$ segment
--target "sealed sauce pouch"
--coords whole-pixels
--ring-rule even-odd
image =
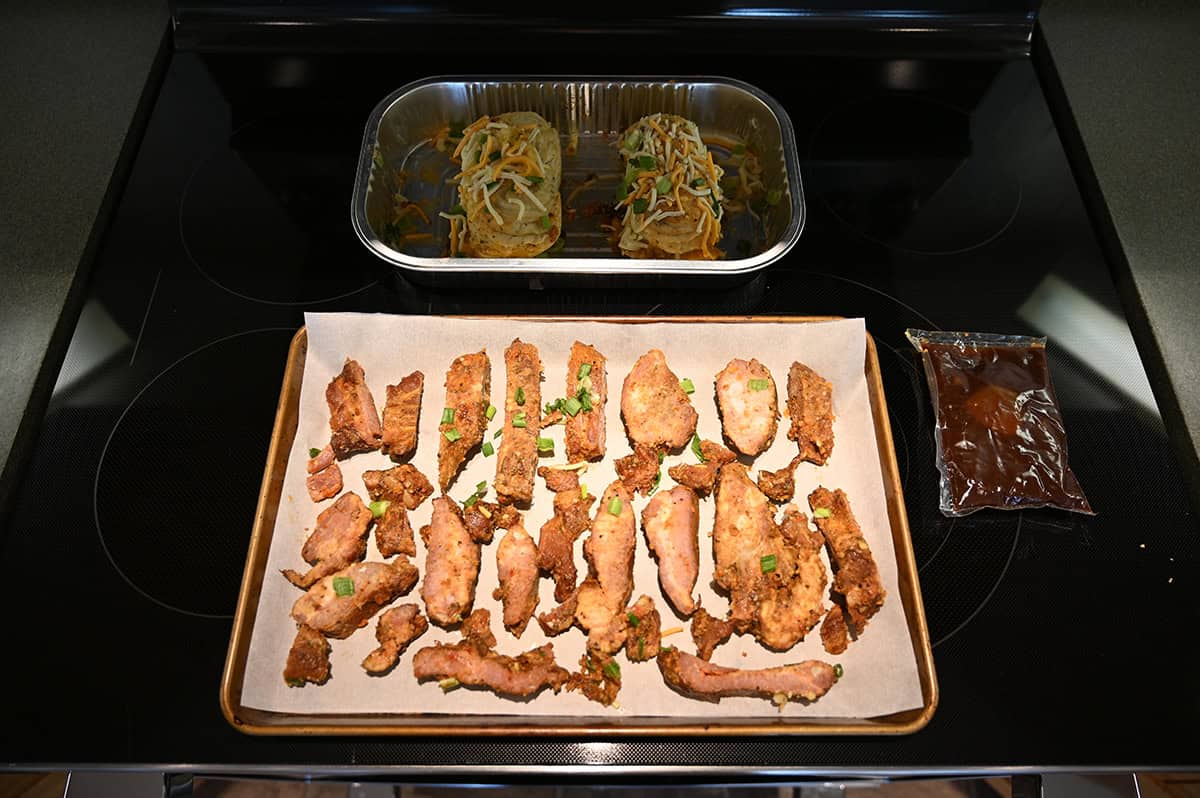
[[[1094,514],[1068,464],[1067,436],[1049,374],[1045,338],[958,332],[932,332],[910,329],[905,334],[922,357],[935,411],[935,435],[940,483],[940,510],[947,516],[963,516],[984,508],[1021,509],[1048,507],[1088,514]]]

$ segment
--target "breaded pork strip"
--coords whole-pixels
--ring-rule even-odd
[[[811,493],[808,500],[817,526],[826,542],[834,572],[833,590],[843,606],[845,617],[854,636],[861,635],[869,620],[883,605],[886,595],[873,555],[851,510],[846,494],[841,490],[831,491],[820,487]],[[829,633],[831,640],[842,637],[836,626],[841,622],[835,618],[826,622],[833,624]]]
[[[342,372],[330,382],[326,390],[326,400],[330,411],[331,447],[338,459],[344,459],[356,453],[378,449],[381,444],[382,430],[378,413],[372,396],[365,382],[365,374],[361,366],[354,360],[347,357]]]
[[[502,602],[504,627],[520,638],[538,603],[538,587],[539,571],[537,546],[519,519],[515,524],[511,524],[496,551],[499,586],[492,596]]]
[[[664,353],[657,349],[653,349],[640,357],[624,380],[621,399],[621,411],[629,438],[635,445],[639,444],[655,449],[678,449],[687,444],[695,431],[698,416],[675,373],[669,368]]]
[[[735,449],[749,456],[756,456],[770,447],[775,437],[779,415],[776,386],[769,369],[755,359],[748,361],[734,358],[715,377],[717,402],[725,437]]]
[[[699,503],[696,494],[690,488],[680,485],[670,490],[658,493],[642,511],[641,518],[648,545],[658,561],[658,576],[664,594],[679,613],[689,617],[699,606],[692,594],[698,577],[699,563],[698,527],[699,521]]]
[[[430,524],[421,528],[420,533],[427,550],[426,565],[421,587],[421,593],[429,620],[444,627],[459,623],[471,612],[480,565],[480,543],[472,538],[463,520],[458,504],[449,497],[441,496],[433,500],[433,512]]]
[[[303,559],[313,567],[303,575],[289,568],[282,572],[289,582],[301,588],[307,589],[320,579],[365,557],[367,533],[372,520],[372,513],[355,493],[347,492],[318,515],[315,529],[305,542],[301,552]]]
[[[787,392],[787,409],[791,424],[786,437],[798,443],[800,460],[824,466],[830,456],[834,445],[832,397],[832,384],[804,364],[795,361],[789,369]]]
[[[581,391],[587,392],[588,402],[574,415],[567,414],[565,425],[565,441],[568,463],[602,459],[606,449],[605,409],[607,398],[606,357],[592,346],[575,341],[571,350],[566,378],[566,396],[578,398]]]
[[[376,638],[380,645],[365,658],[361,665],[368,672],[374,674],[385,674],[394,667],[399,657],[412,641],[421,636],[428,629],[428,622],[420,613],[419,607],[415,604],[404,604],[389,609],[380,616],[376,629]]]
[[[394,460],[398,462],[412,455],[417,449],[419,420],[424,381],[424,374],[418,370],[404,377],[399,384],[386,386],[387,395],[382,417],[382,451]]]
[[[449,487],[473,449],[481,443],[487,426],[486,412],[490,402],[491,367],[489,358],[485,350],[460,356],[453,361],[447,373],[445,384],[446,392],[442,421],[439,426],[438,473],[439,484],[443,492]]]
[[[499,502],[505,504],[527,504],[531,501],[538,456],[537,442],[541,425],[541,399],[540,382],[542,366],[537,347],[516,339],[505,351],[506,379],[505,421],[496,464],[497,469],[494,484]]]
[[[320,580],[294,603],[290,616],[300,624],[306,625],[329,637],[342,639],[364,626],[377,611],[408,591],[414,586],[418,578],[417,569],[402,556],[390,563],[376,562],[357,563]]]
[[[837,679],[834,667],[824,662],[813,660],[766,669],[741,669],[719,666],[674,648],[661,651],[656,660],[665,682],[687,696],[715,702],[724,697],[741,696],[761,697],[776,701],[798,700],[813,701],[827,693]]]

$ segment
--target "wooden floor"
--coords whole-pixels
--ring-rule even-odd
[[[903,781],[854,789],[851,798],[1011,798],[1010,782],[1005,778],[958,780]],[[213,780],[197,778],[194,785],[195,798],[344,798],[348,793],[348,785],[321,783]],[[67,773],[0,773],[0,798],[62,798],[67,782]],[[607,793],[615,798],[638,798],[642,796],[694,798],[790,798],[792,791],[769,788],[715,789],[695,788],[668,788],[655,790],[618,790]],[[1138,774],[1142,798],[1200,798],[1200,774]],[[519,787],[479,791],[482,798],[587,798],[590,791],[586,788]],[[396,798],[449,798],[460,795],[463,791],[446,788],[395,787]]]

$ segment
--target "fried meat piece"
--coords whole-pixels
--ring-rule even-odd
[[[413,530],[404,504],[398,501],[389,501],[382,515],[376,520],[375,531],[376,546],[382,556],[386,558],[399,554],[415,556],[416,552]]]
[[[578,604],[577,592],[572,590],[560,604],[551,610],[537,615],[537,622],[546,636],[556,636],[566,631],[573,625]]]
[[[338,495],[342,491],[343,483],[341,471],[337,463],[333,462],[325,468],[310,474],[306,479],[306,488],[312,502],[320,502]]]
[[[382,416],[382,434],[381,445],[382,451],[392,459],[398,462],[412,455],[417,447],[419,422],[424,380],[424,374],[418,370],[402,378],[399,384],[386,386],[387,397]]]
[[[301,553],[303,559],[313,567],[303,575],[291,569],[281,571],[288,581],[300,588],[307,589],[320,579],[365,557],[367,533],[372,520],[372,513],[355,493],[347,492],[318,515],[315,528],[304,544]]]
[[[759,489],[773,501],[778,502],[789,502],[793,499],[795,491],[794,470],[800,458],[796,458],[786,466],[776,471],[759,470],[757,482]]]
[[[381,445],[382,429],[374,401],[366,384],[364,371],[356,361],[347,357],[342,372],[330,382],[326,390],[326,400],[330,411],[331,447],[338,459],[344,459],[356,453],[378,449]]]
[[[392,669],[405,649],[428,629],[428,623],[416,604],[404,604],[389,609],[380,616],[376,628],[376,638],[380,645],[363,660],[362,667],[368,672],[374,674],[384,674]]]
[[[730,593],[731,619],[738,633],[751,632],[767,648],[785,651],[801,640],[820,619],[823,608],[823,593],[826,582],[824,567],[819,558],[820,543],[807,527],[805,518],[793,506],[786,509],[782,528],[773,518],[773,510],[767,498],[751,481],[741,463],[731,463],[721,469],[717,488],[713,546],[716,563],[714,577],[717,584]]]
[[[323,684],[330,678],[330,662],[329,658],[331,647],[327,639],[320,632],[301,624],[288,654],[283,676],[286,683],[292,687],[303,687],[306,683]]]
[[[545,480],[547,489],[555,493],[560,493],[579,489],[578,471],[544,466],[537,469],[537,473]]]
[[[691,488],[701,496],[706,496],[713,490],[719,470],[724,464],[738,459],[736,454],[720,444],[706,440],[702,440],[700,446],[703,462],[699,464],[683,464],[672,466],[668,469],[668,474],[678,483]]]
[[[498,452],[494,485],[500,504],[526,504],[531,501],[538,456],[537,442],[541,427],[541,398],[540,383],[542,366],[537,347],[517,339],[505,350],[506,380],[505,418],[502,437]]]
[[[715,377],[717,402],[724,435],[735,449],[749,456],[756,456],[770,447],[776,434],[779,415],[776,386],[770,371],[756,359],[749,360],[733,359]]]
[[[566,379],[566,397],[578,397],[579,391],[587,391],[592,409],[579,411],[573,416],[568,414],[566,418],[565,441],[568,463],[602,459],[606,449],[605,408],[607,399],[606,358],[592,346],[575,341],[571,350]],[[586,374],[581,374],[585,369],[585,364],[590,367]]]
[[[670,490],[658,493],[642,511],[641,518],[643,528],[649,547],[658,561],[658,576],[664,594],[679,613],[688,617],[696,610],[697,604],[692,594],[698,577],[699,563],[698,527],[699,521],[699,503],[696,494],[686,486],[678,486]]]
[[[660,462],[658,453],[651,447],[636,443],[633,453],[614,462],[615,469],[622,482],[632,491],[648,495],[657,487],[660,477]]]
[[[356,563],[320,580],[294,603],[290,616],[300,624],[309,626],[328,637],[342,639],[364,626],[380,608],[412,589],[418,578],[417,569],[403,556],[390,563],[372,562]]]
[[[498,505],[482,501],[477,501],[470,506],[465,508],[461,511],[463,524],[470,539],[478,544],[486,544],[492,541],[496,527],[494,523],[495,511]]]
[[[327,444],[318,454],[316,457],[310,457],[306,465],[307,473],[314,474],[324,470],[337,462],[331,446]]]
[[[734,631],[734,624],[728,620],[717,619],[701,607],[693,615],[691,625],[691,636],[697,648],[698,656],[705,660],[709,660],[715,648],[729,639]]]
[[[548,687],[557,693],[568,680],[570,674],[555,663],[553,645],[549,643],[515,657],[500,655],[492,650],[496,642],[488,627],[490,615],[486,609],[475,610],[463,625],[463,640],[452,645],[440,644],[418,650],[413,659],[414,674],[419,681],[453,679],[463,685],[485,687],[499,695],[520,698],[534,695]]]
[[[384,470],[368,470],[363,473],[363,482],[372,500],[400,501],[407,510],[414,510],[433,493],[433,486],[425,476],[412,464],[403,464]]]
[[[551,575],[555,583],[555,601],[565,602],[575,589],[577,576],[573,545],[578,535],[590,525],[589,507],[595,500],[594,496],[582,497],[577,471],[542,467],[537,471],[545,480],[548,488],[555,492],[553,516],[544,523],[539,532],[538,548],[538,565],[541,570]]]
[[[449,497],[441,496],[433,500],[432,523],[421,528],[420,533],[427,550],[425,574],[421,587],[421,594],[429,621],[444,627],[451,626],[463,620],[471,612],[480,565],[480,544],[472,539],[464,522],[457,503]]]
[[[632,662],[641,662],[657,657],[661,643],[661,618],[650,596],[642,595],[634,604],[629,607],[626,615],[627,629],[625,644],[625,656]]]
[[[537,546],[519,521],[509,526],[496,551],[499,587],[493,592],[493,598],[502,601],[504,626],[519,638],[523,633],[538,603],[538,586],[539,570]]]
[[[841,489],[832,492],[820,486],[810,494],[808,501],[818,528],[828,546],[831,564],[834,570],[833,592],[842,598],[846,617],[851,631],[855,637],[862,633],[869,620],[882,606],[886,596],[874,558],[849,505],[848,499]]]
[[[787,409],[790,420],[790,427],[786,437],[798,443],[800,460],[824,466],[834,447],[832,399],[832,385],[813,370],[798,362],[794,362],[789,370],[787,392]]]
[[[835,600],[821,625],[820,632],[823,648],[830,654],[837,655],[845,652],[849,644],[849,632],[842,608]]]
[[[612,654],[624,641],[625,609],[633,589],[633,565],[636,542],[636,520],[632,505],[632,494],[619,479],[608,486],[602,497],[588,537],[584,543],[584,554],[589,566],[589,574],[577,591],[578,603],[575,615],[576,622],[588,633],[588,648]]]
[[[446,393],[444,409],[452,412],[452,420],[439,424],[438,476],[439,484],[443,493],[449,487],[473,449],[481,443],[487,426],[486,412],[490,402],[491,365],[485,349],[480,352],[462,355],[455,359],[448,370],[445,383]]]
[[[581,692],[587,699],[610,707],[615,701],[621,687],[621,674],[619,666],[613,658],[592,653],[588,653],[580,658],[580,671],[570,674],[567,686],[568,691]]]
[[[765,669],[741,669],[719,666],[673,648],[660,652],[657,661],[665,682],[683,694],[698,699],[716,702],[724,697],[739,696],[763,697],[781,703],[791,700],[815,701],[827,692],[837,680],[834,667],[826,663],[814,660]]]
[[[638,359],[623,384],[621,399],[621,412],[629,439],[634,443],[657,449],[661,447],[674,450],[686,445],[695,431],[698,415],[680,384],[679,379],[668,366],[663,351],[652,349]]]

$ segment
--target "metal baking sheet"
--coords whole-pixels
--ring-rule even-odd
[[[925,726],[937,705],[937,686],[909,535],[875,349],[870,335],[866,339],[864,372],[897,571],[897,590],[915,659],[922,701],[921,707],[885,716],[860,719],[805,717],[581,717],[493,715],[351,714],[296,714],[262,710],[243,705],[242,695],[253,628],[283,491],[284,474],[298,425],[300,390],[307,354],[307,336],[303,328],[294,339],[289,357],[222,684],[221,704],[228,721],[241,731],[256,734],[491,734],[586,735],[599,733],[621,735],[662,734],[903,734]],[[826,320],[797,318],[723,318],[607,319],[603,321],[632,324],[664,321],[677,324],[760,322],[787,324]],[[584,320],[559,319],[560,324]]]
[[[352,222],[361,241],[377,256],[414,275],[455,274],[480,272],[603,274],[656,274],[735,275],[752,273],[781,258],[796,243],[804,227],[805,207],[796,144],[791,122],[781,105],[762,91],[741,81],[716,77],[685,79],[639,78],[434,77],[407,84],[377,104],[366,125],[351,208]],[[599,224],[607,217],[582,210],[612,205],[616,181],[624,171],[614,143],[619,133],[643,116],[657,112],[678,114],[695,121],[705,139],[731,143],[709,145],[719,160],[729,156],[729,147],[742,142],[760,158],[765,186],[781,191],[781,200],[757,213],[743,211],[726,215],[722,243],[727,256],[714,262],[621,258]],[[580,209],[573,219],[564,218],[564,247],[557,257],[488,259],[444,257],[449,223],[436,215],[458,203],[455,186],[450,181],[458,168],[429,142],[442,125],[467,123],[481,116],[518,110],[532,110],[544,116],[562,137],[564,150],[562,191],[564,199],[592,173],[599,178],[595,184],[577,194],[571,206]],[[398,173],[405,174],[403,192],[409,200],[419,203],[430,217],[431,238],[406,244],[402,252],[384,242],[381,232],[393,212]],[[577,139],[576,153],[568,154],[567,144]]]

